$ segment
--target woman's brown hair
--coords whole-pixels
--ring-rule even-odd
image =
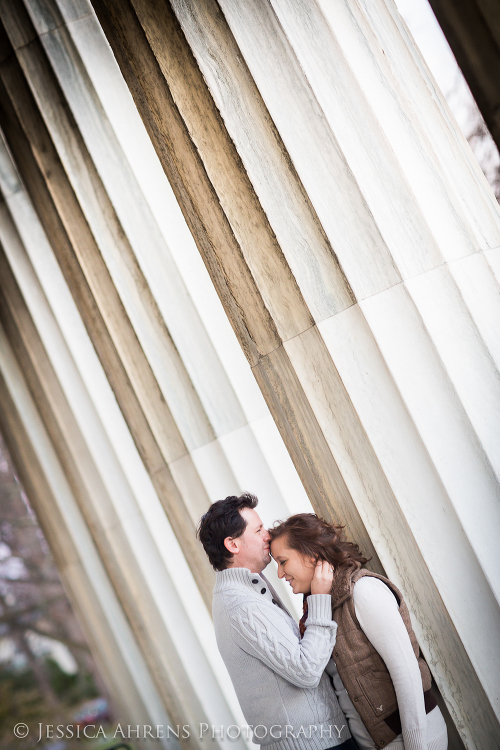
[[[307,557],[311,557],[316,560],[326,560],[335,568],[346,566],[354,563],[365,564],[368,560],[361,553],[357,544],[345,540],[343,536],[343,526],[332,524],[314,514],[308,513],[302,513],[291,516],[285,521],[278,522],[269,532],[272,541],[285,535],[288,547]]]

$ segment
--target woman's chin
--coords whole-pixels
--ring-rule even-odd
[[[293,594],[309,594],[310,592],[310,586],[309,588],[295,581],[291,582],[288,582]]]

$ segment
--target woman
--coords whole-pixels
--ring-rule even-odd
[[[397,750],[447,750],[447,732],[443,717],[430,691],[431,677],[413,632],[407,607],[399,590],[387,579],[362,568],[367,561],[360,553],[358,545],[342,539],[342,528],[328,523],[313,514],[298,514],[270,529],[272,554],[278,566],[278,575],[290,584],[294,593],[304,593],[304,615],[301,621],[301,634],[307,626],[307,597],[317,561],[326,561],[331,565],[333,618],[338,624],[336,643],[332,657],[326,669],[332,678],[339,702],[348,720],[351,733],[362,750],[378,748]]]

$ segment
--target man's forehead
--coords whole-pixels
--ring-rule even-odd
[[[254,509],[248,508],[244,508],[240,510],[241,514],[247,522],[247,526],[251,528],[257,528],[262,525],[262,522],[259,515]]]

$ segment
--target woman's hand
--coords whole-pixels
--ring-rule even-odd
[[[311,594],[330,594],[332,586],[334,571],[334,569],[332,565],[326,561],[322,560],[318,560],[311,583]]]

